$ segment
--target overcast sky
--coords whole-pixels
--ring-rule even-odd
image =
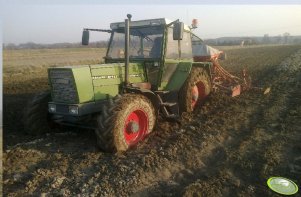
[[[73,4],[55,4],[51,3],[27,4],[19,4],[11,3],[5,5],[2,11],[3,25],[3,39],[4,43],[22,43],[26,42],[47,43],[70,42],[79,42],[81,38],[82,29],[86,27],[93,28],[109,28],[110,22],[116,22],[123,21],[127,13],[131,13],[133,16],[132,20],[136,20],[165,17],[174,20],[179,19],[187,24],[191,24],[191,19],[196,18],[199,22],[199,27],[196,31],[196,34],[203,38],[212,38],[228,36],[262,36],[267,33],[272,36],[281,34],[288,32],[292,35],[301,35],[301,5],[223,5],[191,4],[195,1],[191,1],[190,5],[183,4],[173,5],[159,4],[155,5],[135,4],[131,3],[130,5],[120,4],[81,4],[77,3]],[[94,33],[90,36],[92,41],[101,40],[107,40],[107,33]]]

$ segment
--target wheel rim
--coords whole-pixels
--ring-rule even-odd
[[[143,110],[139,109],[134,111],[129,114],[126,120],[124,131],[124,136],[125,140],[128,145],[133,145],[140,141],[144,137],[147,132],[148,126],[148,119],[147,115]]]
[[[205,88],[204,84],[200,81],[198,82],[193,86],[192,91],[192,98],[191,103],[192,109],[194,109],[199,101],[203,99],[204,99],[205,95]]]

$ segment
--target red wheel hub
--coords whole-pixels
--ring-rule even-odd
[[[147,132],[148,128],[148,117],[146,113],[143,110],[139,109],[130,113],[127,118],[125,123],[124,134],[125,139],[127,144],[129,145],[133,145],[140,141],[144,137]]]
[[[193,109],[194,109],[199,100],[203,99],[205,96],[205,88],[204,84],[200,81],[201,82],[198,82],[193,86],[192,91],[192,96],[191,105]]]

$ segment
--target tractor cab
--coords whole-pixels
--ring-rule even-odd
[[[154,19],[136,21],[130,21],[129,36],[129,49],[128,53],[130,66],[131,68],[131,64],[138,64],[143,67],[145,77],[150,84],[153,91],[160,90],[179,90],[180,86],[183,84],[189,73],[192,66],[185,63],[193,61],[192,53],[191,34],[190,28],[186,25],[177,21],[173,21],[164,18]],[[126,59],[126,53],[125,49],[126,43],[126,26],[125,22],[119,22],[110,24],[111,30],[102,30],[111,33],[108,47],[106,55],[104,58],[106,64],[111,63],[125,63]],[[175,25],[179,23],[180,25]]]

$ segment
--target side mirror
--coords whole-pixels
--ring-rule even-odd
[[[88,30],[84,30],[82,36],[82,45],[88,45],[89,43],[89,31]]]
[[[176,22],[175,24],[174,22],[173,31],[173,40],[182,40],[183,38],[184,27],[184,23],[182,22]]]

